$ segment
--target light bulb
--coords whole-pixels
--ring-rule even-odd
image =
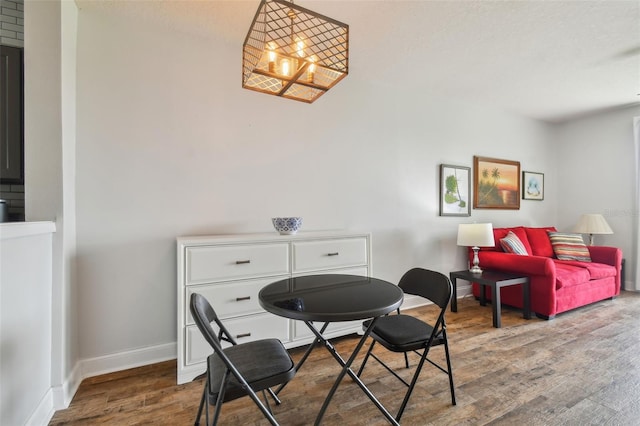
[[[268,71],[272,73],[276,72],[275,71],[275,64],[277,57],[275,50],[275,45],[272,41],[267,44],[268,64]]]
[[[282,60],[281,65],[281,73],[284,75],[289,76],[290,69],[290,65],[289,60],[285,59],[286,60]]]
[[[268,71],[272,73],[275,72],[275,67],[276,55],[275,51],[269,49],[268,54],[269,61],[268,66]]]
[[[304,57],[304,43],[302,40],[298,40],[296,43],[297,47],[297,55],[300,57]]]
[[[316,66],[314,62],[311,62],[307,69],[307,78],[308,82],[313,83],[314,81],[314,76],[315,68]]]

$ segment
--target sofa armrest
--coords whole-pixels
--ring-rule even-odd
[[[521,273],[529,276],[534,275],[555,276],[555,263],[549,258],[538,256],[523,256],[514,254],[499,252],[479,252],[480,266],[483,268]]]
[[[589,251],[592,262],[605,264],[613,266],[616,268],[616,276],[615,280],[616,288],[615,294],[617,295],[622,287],[621,276],[622,252],[619,248],[604,246],[587,246]]]
[[[589,251],[592,262],[605,264],[617,267],[621,266],[622,256],[622,251],[618,248],[614,247],[602,246],[587,246]]]

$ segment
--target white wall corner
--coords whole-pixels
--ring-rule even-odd
[[[83,378],[81,372],[80,363],[76,363],[71,373],[60,386],[53,387],[53,402],[55,410],[60,410],[68,408],[80,385]]]
[[[133,350],[110,355],[82,360],[77,363],[62,385],[53,387],[47,394],[27,423],[29,425],[39,425],[48,424],[56,410],[60,410],[68,408],[83,379],[95,376],[170,360],[176,358],[176,343],[171,343]]]

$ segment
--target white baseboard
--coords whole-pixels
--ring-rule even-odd
[[[50,421],[55,411],[53,399],[53,393],[51,389],[49,389],[44,396],[32,414],[26,422],[25,425],[32,426],[36,426],[47,425]]]
[[[77,362],[71,373],[62,385],[53,387],[53,401],[55,410],[59,410],[68,408],[74,396],[78,389],[83,378],[80,372],[80,363]]]
[[[177,358],[177,344],[173,342],[166,344],[142,348],[99,357],[81,360],[80,363],[80,368],[82,379],[95,376],[156,363]]]
[[[625,291],[638,291],[638,289],[636,287],[634,282],[632,281],[626,281],[622,284],[624,284]]]
[[[176,358],[176,342],[133,350],[105,356],[80,360],[62,385],[51,388],[48,394],[48,398],[41,403],[38,409],[31,417],[32,421],[26,424],[33,425],[40,425],[48,423],[56,410],[68,408],[83,379],[91,377],[165,361]]]

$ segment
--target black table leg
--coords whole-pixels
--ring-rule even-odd
[[[322,335],[309,321],[304,321],[307,325],[316,336],[318,341],[322,341],[327,349],[343,368],[342,369],[324,402],[314,424],[315,426],[319,426],[326,411],[340,383],[346,374],[350,376],[389,421],[393,425],[399,426],[399,424],[395,419],[377,399],[360,379],[357,375],[350,367],[363,346],[378,318],[373,318],[353,352],[346,362],[344,360],[336,350],[334,346],[326,339]]]
[[[296,373],[304,363],[315,347],[317,343],[321,343],[323,341],[317,338],[311,343],[309,345],[307,349],[304,354],[295,367]],[[278,387],[275,392],[276,395],[286,386],[288,382],[285,382]],[[329,324],[328,322],[321,327],[320,334],[324,333]],[[310,327],[315,328],[312,324]],[[308,328],[310,326],[307,324]]]
[[[493,323],[494,328],[501,328],[501,310],[500,291],[500,287],[496,284],[492,286],[492,301]]]
[[[531,301],[530,290],[530,282],[528,279],[526,282],[522,284],[523,290],[523,315],[525,319],[531,319],[531,311],[530,307],[531,305],[530,299]]]
[[[481,283],[479,283],[478,282],[480,291],[479,300],[481,306],[486,306],[486,288],[485,284]]]

